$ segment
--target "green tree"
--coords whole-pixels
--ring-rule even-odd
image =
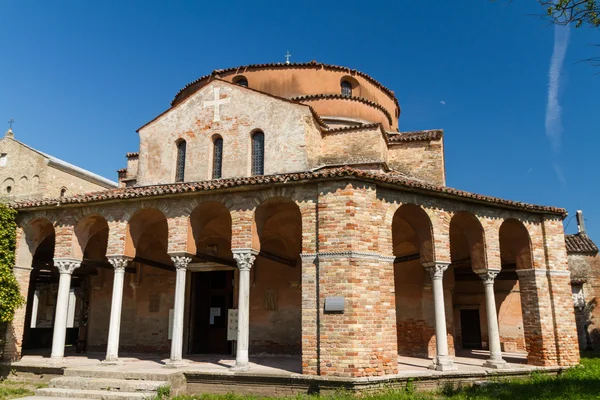
[[[574,24],[576,28],[587,26],[596,28],[600,26],[600,0],[537,0],[543,6],[546,11],[546,17],[555,24],[566,25]]]
[[[15,217],[17,211],[0,203],[0,323],[4,323],[11,322],[14,316],[15,309],[19,307],[24,303],[24,299],[20,294],[18,283],[13,273],[13,267],[15,263],[16,229]]]

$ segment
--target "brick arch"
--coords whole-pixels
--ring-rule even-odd
[[[37,216],[26,221],[22,221],[20,226],[23,232],[17,247],[16,256],[16,265],[22,267],[31,267],[36,255],[41,256],[51,262],[53,257],[55,242],[55,228],[53,223],[45,216]],[[38,250],[43,253],[39,254]]]
[[[510,218],[503,221],[499,229],[500,255],[503,264],[515,264],[518,270],[533,268],[533,261],[531,239],[529,232],[524,224],[520,221],[514,218]]]
[[[125,238],[124,254],[131,257],[140,256],[141,252],[145,255],[153,253],[157,256],[151,259],[155,261],[171,264],[172,263],[167,254],[169,242],[169,230],[166,216],[162,211],[157,208],[149,207],[144,207],[138,209],[127,222]]]
[[[108,242],[109,230],[109,226],[105,217],[98,213],[90,212],[82,218],[78,218],[73,231],[73,240],[72,257],[78,259],[83,259],[85,255],[96,260],[101,260],[105,258]]]
[[[487,260],[485,234],[482,224],[475,215],[467,211],[458,211],[451,217],[449,230],[450,238],[450,254],[452,263],[462,263],[460,262],[470,263],[472,270],[479,270],[487,269]]]
[[[302,250],[302,214],[300,208],[296,202],[289,197],[277,196],[272,196],[260,203],[254,212],[252,227],[252,248],[256,250],[260,251],[267,242],[272,243],[279,242],[284,246],[286,254],[294,255],[299,254]]]
[[[232,234],[232,219],[230,210],[222,202],[211,200],[194,203],[195,207],[189,214],[187,220],[186,251],[190,254],[206,253],[212,256],[216,256],[222,258],[232,259],[233,257],[231,250]]]
[[[419,253],[419,257],[422,263],[435,261],[434,229],[430,217],[420,206],[412,203],[405,203],[400,206],[394,211],[391,225],[393,253],[395,257],[404,256],[409,256],[409,253],[415,251]]]

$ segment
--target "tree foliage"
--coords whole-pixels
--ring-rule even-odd
[[[547,17],[554,23],[562,25],[568,25],[573,24],[578,28],[582,26],[588,26],[596,28],[600,26],[600,0],[537,0],[545,8]]]
[[[15,309],[19,307],[24,303],[24,299],[20,294],[18,283],[13,273],[13,267],[15,263],[16,229],[15,216],[16,218],[16,210],[10,208],[4,205],[0,204],[0,322],[11,322],[14,316]]]

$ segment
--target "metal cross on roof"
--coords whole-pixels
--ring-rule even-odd
[[[291,55],[289,52],[289,49],[286,53],[285,58],[286,56],[286,64],[290,64],[289,57],[290,59]]]
[[[12,118],[10,118],[8,122],[9,124],[9,129],[12,129],[12,126],[14,122],[14,119]]]

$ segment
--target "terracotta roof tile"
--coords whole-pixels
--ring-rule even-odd
[[[127,168],[121,168],[123,169],[119,169],[118,168],[117,173],[122,173],[127,171]]]
[[[126,152],[126,157],[129,158],[134,158],[139,156],[139,152],[128,152],[127,154]]]
[[[345,100],[356,101],[366,104],[383,112],[391,126],[392,122],[393,123],[391,114],[382,106],[375,102],[361,97],[353,96],[345,96],[341,94],[316,94],[312,95],[307,95],[299,96],[291,98],[291,100],[301,102],[324,99],[341,99]]]
[[[381,124],[379,123],[371,123],[369,124],[365,124],[350,126],[346,126],[335,128],[334,128],[323,130],[323,133],[327,134],[328,133],[335,133],[347,131],[362,130],[370,129],[375,128],[379,128],[385,133]]]
[[[577,233],[579,234],[569,234],[565,235],[565,240],[566,248],[568,253],[591,253],[596,254],[599,250],[593,241],[585,234]]]
[[[392,143],[404,142],[417,141],[421,141],[440,140],[443,136],[443,130],[439,129],[434,130],[427,130],[407,132],[401,132],[397,134],[393,134],[389,135],[389,142]]]
[[[275,63],[253,64],[242,66],[214,70],[211,74],[205,75],[188,84],[177,93],[170,105],[174,105],[178,100],[178,97],[188,88],[204,80],[216,75],[233,72],[244,73],[242,72],[249,69],[284,68],[314,68],[319,67],[327,69],[331,69],[341,71],[346,71],[349,73],[354,73],[366,79],[386,93],[395,103],[400,111],[400,107],[398,101],[393,91],[384,86],[379,82],[370,76],[362,72],[346,67],[322,63],[311,61],[312,62],[300,63]]]
[[[410,190],[422,192],[436,196],[440,196],[463,200],[488,203],[500,207],[560,215],[563,217],[567,215],[566,209],[535,205],[507,200],[468,192],[447,187],[434,185],[392,174],[375,173],[345,166],[337,168],[324,168],[316,171],[260,176],[191,182],[135,187],[129,187],[54,199],[47,199],[24,201],[13,203],[10,206],[16,209],[25,209],[58,206],[68,204],[80,204],[124,199],[171,195],[181,193],[198,192],[215,190],[236,187],[282,184],[294,181],[315,181],[351,177],[372,182],[391,185]]]

